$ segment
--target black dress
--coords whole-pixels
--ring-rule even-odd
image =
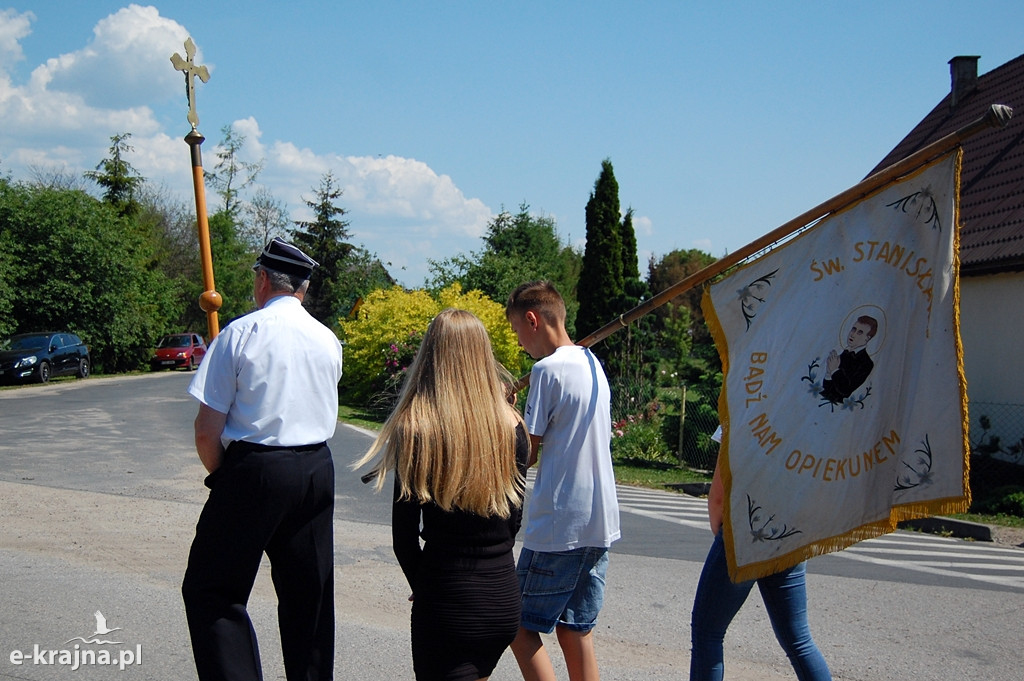
[[[445,512],[433,503],[421,504],[415,501],[397,499],[399,487],[396,479],[392,523],[394,552],[414,593],[411,618],[413,665],[417,681],[472,681],[490,675],[504,651],[517,635],[521,614],[521,597],[512,551],[522,516],[522,507],[514,508],[509,518],[485,517],[459,510]],[[516,435],[516,455],[518,468],[525,474],[530,445],[525,430],[519,425]],[[421,536],[424,542],[422,550],[419,541]]]

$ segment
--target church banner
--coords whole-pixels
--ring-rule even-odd
[[[724,379],[718,410],[724,433],[718,461],[726,490],[724,531],[731,579],[738,582],[770,574],[815,555],[840,550],[859,541],[894,530],[900,520],[965,511],[969,504],[966,388],[958,326],[957,246],[960,151],[956,151],[827,217],[721,280],[705,293],[703,308],[723,361]]]

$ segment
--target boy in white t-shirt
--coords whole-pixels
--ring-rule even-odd
[[[539,634],[556,631],[571,681],[587,681],[599,679],[592,634],[603,600],[609,545],[620,537],[618,508],[610,450],[611,428],[609,385],[599,361],[587,348],[573,344],[565,329],[566,310],[562,297],[550,282],[538,281],[521,285],[509,297],[505,313],[523,348],[535,359],[524,416],[531,439],[530,466],[538,462],[538,450],[543,447],[525,524],[524,539],[517,569],[523,594],[521,627],[511,647],[526,681],[555,681],[554,669]]]

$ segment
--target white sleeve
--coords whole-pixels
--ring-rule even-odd
[[[222,333],[217,336],[210,345],[206,354],[188,388],[189,394],[207,406],[221,413],[227,414],[233,404],[236,390],[236,376],[231,339],[228,334]]]

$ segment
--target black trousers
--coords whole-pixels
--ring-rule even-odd
[[[334,638],[333,542],[334,472],[330,449],[323,443],[309,447],[276,449],[234,441],[226,453],[222,466],[206,479],[211,492],[198,521],[182,587],[182,591],[199,681],[262,681],[262,673],[257,638],[246,608],[264,551],[270,560],[273,580],[279,601],[278,617],[287,681],[320,681],[333,678]]]

